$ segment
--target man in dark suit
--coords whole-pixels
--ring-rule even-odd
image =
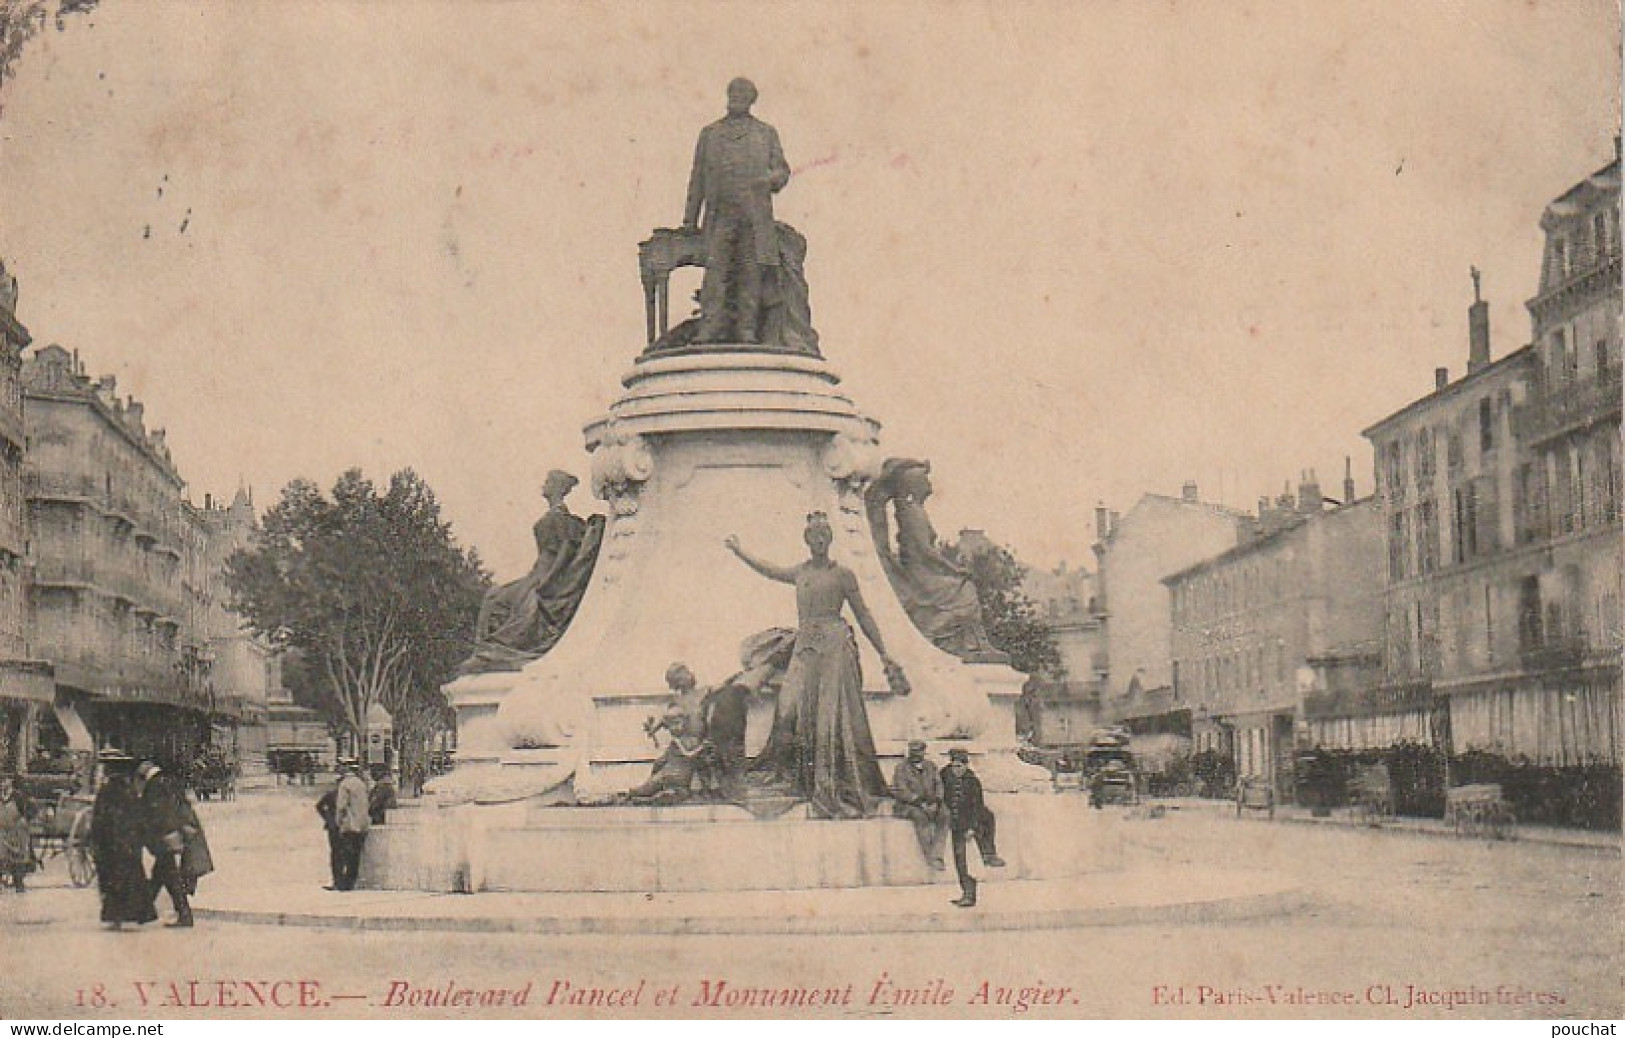
[[[960,907],[974,907],[977,902],[977,881],[969,872],[966,857],[966,838],[976,838],[984,863],[987,867],[1002,867],[1005,863],[997,854],[995,839],[995,817],[985,804],[980,779],[969,769],[969,754],[965,749],[955,748],[949,751],[949,762],[941,774],[944,802],[948,808],[951,839],[956,869],[963,895],[952,903]]]
[[[945,869],[942,850],[949,820],[943,800],[943,783],[938,768],[925,759],[926,742],[916,740],[908,742],[906,757],[896,767],[891,784],[891,794],[894,800],[893,813],[912,822],[922,851],[933,870]]]
[[[136,781],[143,821],[143,841],[155,860],[149,882],[152,896],[156,897],[159,890],[167,890],[177,917],[165,926],[187,928],[194,926],[189,900],[189,885],[181,863],[181,855],[185,848],[184,828],[188,822],[183,806],[184,790],[152,761],[144,761],[136,770]]]
[[[775,129],[749,114],[758,92],[749,79],[733,79],[727,89],[727,116],[703,128],[695,152],[684,217],[684,230],[699,230],[704,240],[705,270],[701,291],[701,319],[697,342],[757,343],[765,278],[776,275],[781,262],[771,197],[788,183],[790,172]]]

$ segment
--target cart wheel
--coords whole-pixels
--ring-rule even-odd
[[[73,821],[66,842],[66,855],[70,880],[74,886],[80,888],[88,886],[95,880],[96,871],[90,852],[90,833],[91,813],[87,810],[79,813]]]

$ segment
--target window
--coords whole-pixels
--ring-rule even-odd
[[[1597,339],[1595,346],[1596,369],[1596,377],[1598,382],[1606,382],[1609,376],[1610,360],[1608,342],[1606,338]]]
[[[1417,511],[1417,561],[1419,574],[1424,575],[1434,572],[1438,565],[1438,530],[1436,502],[1430,498],[1419,504]]]
[[[1611,250],[1608,216],[1607,212],[1599,212],[1593,216],[1592,227],[1595,253],[1599,264]]]
[[[1572,451],[1572,464],[1570,473],[1572,481],[1572,509],[1574,517],[1574,529],[1581,529],[1587,525],[1588,488],[1586,484],[1587,452],[1582,444]]]
[[[1464,460],[1463,442],[1461,436],[1452,431],[1448,436],[1447,445],[1447,470],[1453,473],[1459,471],[1463,464]]]
[[[1552,276],[1554,280],[1560,280],[1567,276],[1568,270],[1568,257],[1566,241],[1559,237],[1554,237],[1552,243]]]
[[[1383,447],[1383,471],[1384,485],[1388,497],[1398,500],[1404,498],[1403,485],[1403,464],[1402,445],[1397,438]]]
[[[1543,624],[1544,620],[1538,576],[1531,575],[1522,579],[1519,586],[1519,647],[1523,652],[1538,648],[1542,642]]]
[[[1621,478],[1618,454],[1614,436],[1608,432],[1601,439],[1602,449],[1597,463],[1600,470],[1602,512],[1604,521],[1608,523],[1618,522],[1620,515]]]
[[[1576,499],[1570,448],[1566,444],[1558,446],[1551,456],[1554,469],[1551,482],[1553,497],[1552,501],[1554,533],[1559,535],[1573,532],[1576,528]]]
[[[1567,357],[1568,348],[1566,330],[1559,328],[1552,332],[1548,354],[1548,364],[1550,372],[1549,385],[1555,390],[1564,386],[1568,380],[1569,365]]]
[[[1478,554],[1478,536],[1477,501],[1473,485],[1456,488],[1453,492],[1453,562],[1462,563]]]
[[[1515,476],[1514,489],[1514,519],[1516,544],[1530,543],[1547,535],[1546,520],[1545,491],[1542,479],[1543,470],[1534,464],[1526,463],[1520,466]]]
[[[1424,428],[1418,431],[1415,448],[1414,468],[1416,481],[1419,493],[1425,494],[1431,491],[1436,469],[1436,455],[1434,434],[1432,428]]]
[[[1389,582],[1398,582],[1406,579],[1406,526],[1404,513],[1391,514],[1388,540],[1389,560]]]
[[[1480,448],[1483,453],[1494,449],[1495,444],[1494,435],[1494,408],[1493,401],[1487,397],[1479,401],[1479,416]]]
[[[1501,541],[1499,486],[1494,476],[1483,476],[1474,481],[1472,506],[1477,525],[1471,548],[1474,555],[1491,553],[1499,548]]]

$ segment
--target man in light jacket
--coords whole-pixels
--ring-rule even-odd
[[[358,761],[354,758],[341,758],[339,762],[340,778],[336,788],[334,813],[338,844],[338,869],[335,879],[335,889],[342,891],[353,891],[358,875],[363,849],[370,824],[369,793],[366,781],[362,778]]]

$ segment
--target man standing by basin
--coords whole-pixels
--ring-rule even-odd
[[[342,891],[353,890],[358,876],[362,854],[370,825],[369,792],[366,782],[361,776],[359,760],[347,756],[338,762],[341,776],[336,788],[335,819],[338,842],[338,873],[335,877],[335,889]]]

